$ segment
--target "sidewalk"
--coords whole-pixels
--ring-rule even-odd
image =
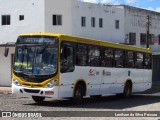
[[[0,94],[11,94],[11,87],[0,87]]]

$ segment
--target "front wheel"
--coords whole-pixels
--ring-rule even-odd
[[[44,101],[45,97],[36,96],[32,96],[32,98],[35,102],[40,103]]]
[[[75,88],[74,95],[72,100],[75,104],[79,104],[82,103],[83,99],[83,86],[80,84],[78,84]]]

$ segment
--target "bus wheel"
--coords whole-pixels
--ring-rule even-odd
[[[132,83],[131,82],[127,82],[125,85],[124,89],[123,96],[126,98],[130,97],[132,90],[132,84],[131,86]]]
[[[82,84],[77,84],[75,88],[74,95],[72,100],[75,104],[79,104],[82,103],[83,99],[83,88]]]
[[[35,102],[39,103],[44,101],[45,97],[36,96],[32,96],[32,98]]]

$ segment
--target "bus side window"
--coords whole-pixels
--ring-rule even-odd
[[[62,73],[67,72],[73,72],[74,68],[74,51],[73,46],[67,44],[63,44],[62,42],[61,53],[61,57],[60,55],[61,61],[60,59],[61,65],[61,71]]]
[[[143,53],[138,53],[137,51],[136,61],[136,65],[135,63],[136,67],[136,68],[140,69],[144,68],[143,65]]]
[[[144,68],[149,69],[151,68],[151,58],[150,54],[144,54]]]
[[[104,53],[104,57],[102,62],[102,66],[105,67],[112,67],[113,65],[113,49],[111,48],[107,48],[105,49],[103,55]]]
[[[83,66],[87,65],[87,47],[84,45],[79,45],[77,46],[76,59],[77,65]]]
[[[89,57],[88,62],[89,66],[95,66],[99,67],[101,62],[100,57],[100,48],[95,46],[89,46]]]
[[[117,68],[121,68],[124,67],[124,51],[122,50],[115,50],[115,65]]]
[[[134,54],[133,51],[127,51],[126,54],[127,59],[126,62],[126,67],[129,68],[134,68],[135,66],[134,58]]]

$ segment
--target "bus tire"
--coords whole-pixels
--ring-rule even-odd
[[[40,103],[44,101],[45,97],[36,96],[32,96],[32,98],[35,102]]]
[[[77,84],[74,91],[74,95],[72,100],[75,104],[79,104],[82,103],[83,99],[84,92],[83,91],[83,85],[81,84]]]
[[[126,98],[130,97],[132,92],[132,83],[128,81],[129,82],[126,82],[123,93],[123,96]]]

